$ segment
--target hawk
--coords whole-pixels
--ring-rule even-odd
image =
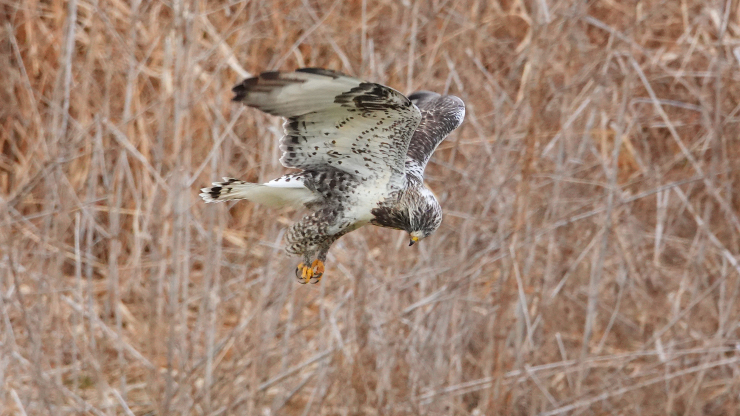
[[[312,212],[290,227],[286,234],[286,252],[302,256],[302,262],[297,266],[296,275],[301,283],[318,283],[324,273],[324,264],[330,246],[342,236],[367,224],[403,230],[409,233],[411,245],[433,233],[442,222],[442,210],[435,196],[423,183],[423,172],[430,157],[441,141],[462,123],[465,112],[464,101],[454,96],[419,90],[407,97],[390,87],[363,81],[328,69],[305,68],[290,72],[267,72],[245,80],[233,88],[235,101],[285,119],[284,127],[285,135],[280,141],[282,166],[301,169],[262,184],[252,183],[230,178],[203,189],[200,195],[206,203],[244,199],[274,207],[291,206],[308,208]]]

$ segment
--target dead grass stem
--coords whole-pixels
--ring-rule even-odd
[[[316,2],[308,0],[125,2],[118,0],[32,1],[3,2],[0,44],[0,352],[0,414],[386,415],[737,414],[740,410],[740,306],[739,144],[735,133],[740,119],[740,5],[728,0],[582,2],[571,0]],[[407,93],[420,88],[459,95],[467,103],[467,122],[438,149],[426,173],[447,214],[439,232],[410,250],[402,233],[368,227],[340,239],[330,254],[326,278],[317,286],[297,286],[292,276],[295,261],[279,250],[284,229],[298,214],[248,204],[206,206],[196,197],[199,188],[225,175],[263,182],[285,171],[278,163],[280,120],[230,104],[230,86],[252,73],[305,66],[327,67],[393,86]]]

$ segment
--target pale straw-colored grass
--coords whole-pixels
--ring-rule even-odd
[[[0,50],[0,415],[535,415],[728,415],[740,413],[740,305],[740,231],[738,183],[740,88],[740,10],[737,2],[713,0],[357,1],[156,2],[26,0],[2,2]],[[343,237],[330,252],[327,274],[320,285],[297,285],[292,273],[297,260],[280,251],[283,229],[301,214],[290,210],[274,211],[248,203],[206,206],[197,198],[199,188],[224,175],[262,182],[286,171],[278,164],[280,120],[230,103],[230,87],[250,73],[306,66],[328,67],[392,86],[407,93],[420,88],[456,94],[468,104],[466,122],[438,149],[426,173],[445,210],[445,222],[434,236],[408,249],[405,233],[367,227]]]

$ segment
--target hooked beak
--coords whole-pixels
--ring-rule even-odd
[[[411,237],[409,244],[409,246],[413,246],[417,241],[418,243],[419,238],[417,237]]]

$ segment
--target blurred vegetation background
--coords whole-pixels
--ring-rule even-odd
[[[0,5],[0,415],[539,415],[602,414],[730,415],[740,413],[738,156],[740,8],[731,0],[577,0],[233,1],[5,0]],[[409,249],[403,232],[367,227],[346,236],[333,246],[321,285],[299,285],[292,274],[297,260],[280,251],[283,230],[301,214],[292,210],[272,211],[247,202],[205,206],[196,194],[222,175],[263,182],[287,171],[278,163],[281,120],[231,103],[231,85],[256,72],[305,66],[325,67],[391,86],[407,94],[420,88],[458,95],[467,103],[466,122],[441,145],[427,169],[427,179],[445,209],[445,221],[434,236]]]

